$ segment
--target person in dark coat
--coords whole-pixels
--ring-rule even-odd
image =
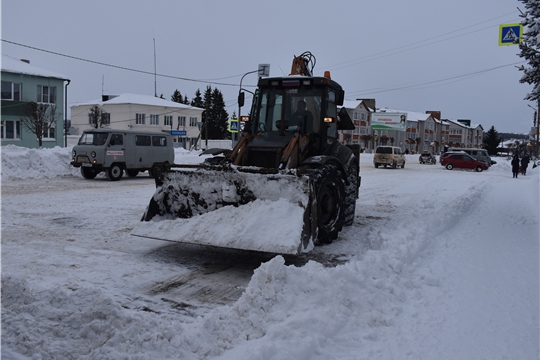
[[[526,154],[522,157],[521,161],[522,173],[524,175],[526,175],[526,171],[530,160],[529,156]]]
[[[517,155],[514,155],[514,156],[511,162],[512,168],[513,178],[518,178],[518,176],[520,165],[520,161]]]

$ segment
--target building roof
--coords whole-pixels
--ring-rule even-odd
[[[481,124],[472,124],[472,122],[470,126],[468,126],[464,123],[458,121],[446,119],[443,120],[445,121],[453,124],[464,128],[475,129],[479,127],[483,128]]]
[[[70,80],[67,76],[33,66],[28,63],[4,54],[2,54],[1,71],[13,73],[30,75],[43,77],[50,78],[54,78],[64,80]]]
[[[73,104],[72,106],[91,105],[98,105],[100,106],[110,104],[133,104],[154,106],[175,108],[188,109],[201,110],[205,109],[195,107],[185,104],[178,103],[157,97],[153,96],[126,93],[115,96],[110,96],[108,100],[104,101],[101,99],[94,100],[89,102]]]
[[[425,121],[432,116],[431,115],[431,114],[426,113],[416,112],[405,110],[394,109],[384,107],[386,108],[378,108],[377,111],[379,112],[400,113],[406,113],[407,115],[407,121]],[[437,119],[433,118],[434,122],[439,122]]]

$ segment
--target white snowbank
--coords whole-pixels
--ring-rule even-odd
[[[371,154],[362,154],[362,183],[354,225],[344,229],[333,244],[313,249],[303,266],[286,265],[297,261],[278,255],[256,267],[250,280],[240,286],[241,296],[227,303],[198,301],[188,297],[191,287],[199,285],[215,273],[214,266],[200,272],[196,258],[209,263],[233,259],[219,271],[241,267],[256,254],[241,261],[230,252],[216,252],[172,246],[158,241],[144,240],[129,236],[153,192],[153,180],[142,178],[111,183],[103,179],[85,181],[69,167],[69,149],[29,150],[9,146],[2,149],[2,358],[65,359],[207,359],[533,359],[539,357],[539,208],[539,168],[529,169],[528,174],[513,180],[507,159],[497,158],[498,164],[483,173],[444,169],[439,165],[418,165],[417,156],[408,156],[406,169],[373,169]],[[231,238],[240,228],[221,227],[213,214],[191,231],[207,231],[215,237]],[[200,300],[227,281],[236,285],[235,279],[222,277],[197,291]],[[234,219],[248,219],[257,215],[251,207],[239,207]],[[177,162],[201,162],[197,153],[176,153]],[[274,241],[278,230],[268,225],[265,241]],[[43,178],[52,179],[45,188],[40,182]],[[100,198],[112,200],[105,206]]]

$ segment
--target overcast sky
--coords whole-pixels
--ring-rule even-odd
[[[499,24],[520,22],[518,6],[523,10],[522,3],[512,0],[418,0],[408,1],[390,0],[364,1],[276,0],[270,1],[238,0],[129,1],[125,0],[61,1],[2,0],[2,53],[17,58],[29,59],[32,65],[65,75],[71,80],[68,90],[68,104],[99,99],[102,94],[132,93],[170,97],[175,89],[192,99],[197,89],[203,91],[209,85],[223,91],[229,115],[239,112],[236,102],[241,76],[263,64],[270,63],[270,76],[289,75],[293,56],[309,51],[316,57],[315,76],[330,69],[332,78],[343,86],[348,100],[375,98],[377,106],[421,112],[437,110],[447,119],[469,119],[488,130],[492,125],[500,132],[527,133],[532,126],[535,104],[523,99],[533,87],[519,83],[522,73],[515,67],[523,62],[517,46],[498,46]],[[257,74],[249,74],[243,80],[244,87],[256,86]],[[157,71],[157,87],[154,75],[154,38]],[[244,107],[241,114],[246,114],[249,109]]]

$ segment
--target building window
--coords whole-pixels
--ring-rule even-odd
[[[145,125],[145,114],[136,114],[136,125]]]
[[[172,128],[173,116],[169,115],[166,115],[165,117],[164,115],[164,125],[167,126],[171,126]]]
[[[152,115],[151,113],[150,118],[150,125],[159,125],[159,115]]]
[[[46,103],[55,104],[56,102],[56,87],[38,85],[37,102],[40,103]]]
[[[2,120],[1,122],[1,126],[0,130],[2,139],[20,139],[21,129],[21,125],[20,121]]]
[[[361,120],[366,120],[366,114],[365,113],[361,113]]]
[[[189,126],[191,127],[195,127],[197,122],[197,117],[190,117],[190,119]]]
[[[110,125],[110,113],[102,113],[101,116],[101,121],[103,125]],[[88,124],[90,125],[94,125],[92,120],[92,115],[88,114]]]
[[[1,81],[1,100],[5,100],[20,101],[21,99],[21,89],[22,85],[18,83],[14,83],[6,81]]]
[[[186,117],[184,116],[179,116],[178,119],[178,128],[183,127],[187,126],[186,125]]]
[[[50,139],[55,139],[55,123],[52,123],[43,133],[43,140]]]
[[[358,120],[359,118],[358,114],[359,113],[355,112],[353,114],[353,120]]]

